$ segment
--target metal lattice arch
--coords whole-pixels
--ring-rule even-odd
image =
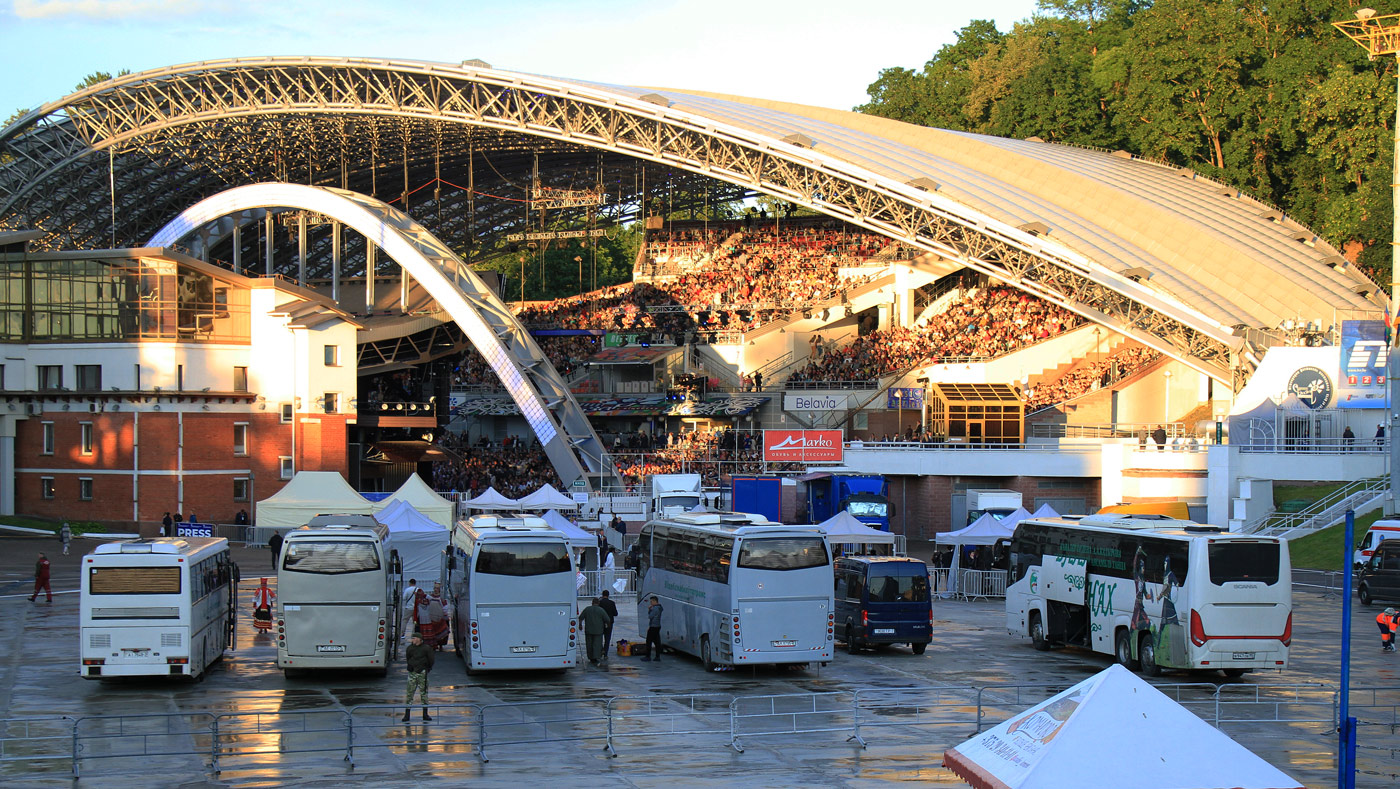
[[[52,247],[119,246],[144,237],[188,206],[232,186],[268,181],[303,182],[393,198],[451,247],[470,249],[509,230],[518,212],[504,204],[476,207],[487,186],[513,184],[543,155],[564,183],[596,168],[599,182],[623,161],[643,168],[642,187],[617,182],[618,202],[641,205],[657,188],[644,185],[647,166],[776,196],[875,231],[1059,304],[1238,388],[1279,325],[1289,320],[1332,322],[1340,315],[1379,314],[1387,304],[1383,291],[1316,234],[1271,207],[1191,172],[1127,154],[924,128],[847,112],[731,96],[596,84],[494,69],[471,61],[461,65],[374,59],[262,58],[204,62],[139,73],[98,84],[30,113],[0,132],[0,227],[43,229]],[[414,187],[432,175],[433,194],[410,206]]]
[[[221,218],[264,209],[305,209],[333,219],[355,230],[403,266],[457,324],[495,372],[522,412],[566,486],[583,477],[590,486],[618,484],[617,472],[604,457],[602,444],[564,381],[513,314],[455,254],[410,217],[380,201],[358,194],[332,188],[275,183],[236,187],[203,200],[182,212],[153,236],[145,246],[169,247]]]

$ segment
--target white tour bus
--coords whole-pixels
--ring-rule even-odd
[[[833,570],[826,535],[815,526],[787,526],[768,522],[760,515],[725,513],[678,514],[646,523],[638,538],[639,573],[638,628],[645,634],[650,597],[657,596],[663,606],[660,642],[664,645],[699,657],[706,670],[718,665],[790,664],[831,661],[834,645]]]
[[[277,605],[276,618],[278,665],[284,670],[369,668],[387,674],[387,666],[397,648],[398,580],[396,556],[391,556],[387,546],[388,529],[367,515],[317,516],[308,525],[286,533],[277,565]]]
[[[226,538],[185,537],[136,540],[103,544],[84,557],[80,586],[80,634],[81,676],[88,679],[159,675],[196,677],[233,646],[236,602],[235,573]]]
[[[1287,541],[1275,538],[1233,534],[1216,527],[1163,518],[1100,515],[1077,518],[1026,519],[1016,526],[1010,549],[1011,578],[1006,597],[1007,628],[1011,634],[1029,637],[1038,650],[1057,645],[1075,645],[1115,656],[1121,664],[1154,676],[1166,669],[1222,670],[1230,677],[1261,668],[1286,669],[1291,638],[1291,569]]]
[[[453,528],[446,571],[451,596],[455,651],[462,657],[468,671],[510,669],[570,668],[577,663],[578,623],[576,615],[576,575],[567,535],[549,526],[541,517],[518,515],[477,515],[459,523]]]

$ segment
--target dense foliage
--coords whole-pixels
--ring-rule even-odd
[[[1192,168],[1278,206],[1356,259],[1382,284],[1390,284],[1391,174],[1396,104],[1394,58],[1368,59],[1365,52],[1330,25],[1351,18],[1360,4],[1343,0],[1155,0],[1041,0],[1038,15],[1003,33],[990,21],[973,21],[919,70],[886,68],[868,89],[870,100],[857,111],[935,127],[1125,150]]]

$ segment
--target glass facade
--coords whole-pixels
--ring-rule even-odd
[[[149,258],[52,260],[7,256],[0,263],[0,340],[21,342],[72,341],[131,341],[164,340],[192,342],[248,343],[250,335],[249,292],[175,261]]]

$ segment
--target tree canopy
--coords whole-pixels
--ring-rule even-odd
[[[1359,4],[1348,0],[1292,0],[1288,3],[1242,0],[1041,0],[1036,16],[1002,33],[992,21],[974,20],[918,70],[895,66],[882,70],[867,90],[869,100],[856,111],[934,127],[1124,150],[1191,168],[1281,207],[1294,219],[1315,229],[1386,286],[1391,282],[1391,184],[1396,96],[1395,59],[1368,60],[1366,53],[1330,26],[1332,21],[1351,19]]]

